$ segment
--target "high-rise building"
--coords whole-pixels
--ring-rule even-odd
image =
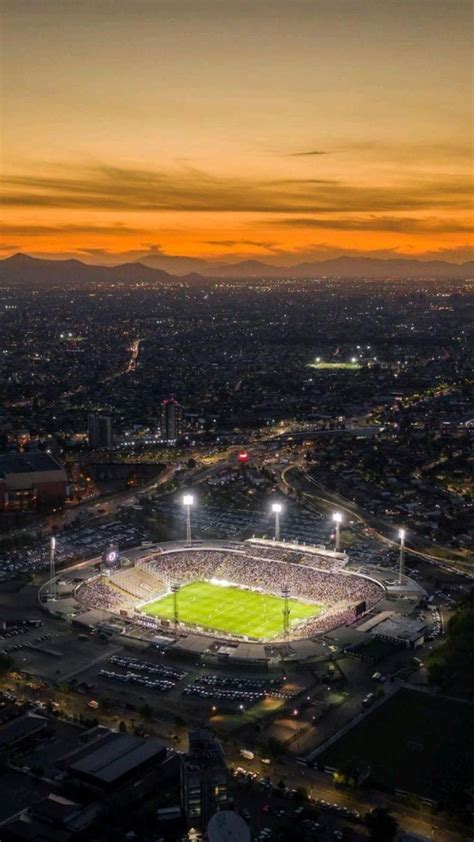
[[[225,810],[229,802],[229,797],[227,783],[228,776],[224,752],[220,743],[211,733],[205,730],[200,730],[189,733],[189,749],[188,753],[181,755],[181,804],[189,826],[206,828],[211,817],[219,810]]]
[[[110,450],[113,446],[113,440],[112,421],[111,416],[93,413],[88,414],[88,436],[89,446],[93,449],[101,449]]]
[[[161,440],[169,442],[174,442],[183,433],[183,408],[174,398],[163,400],[161,407]]]

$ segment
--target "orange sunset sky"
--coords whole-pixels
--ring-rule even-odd
[[[37,256],[78,257],[89,262],[110,263],[156,255],[187,255],[229,261],[253,257],[282,265],[348,253],[434,257],[461,262],[472,256],[472,4],[461,0],[171,0],[4,0],[2,7],[2,257],[21,250]]]

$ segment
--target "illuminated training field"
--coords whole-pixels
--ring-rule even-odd
[[[345,362],[341,361],[337,362],[330,362],[318,361],[313,363],[308,364],[308,367],[319,370],[333,370],[352,371],[359,370],[362,366],[356,362]]]
[[[271,638],[282,634],[284,601],[279,597],[248,590],[242,590],[235,587],[216,585],[205,582],[195,582],[182,587],[178,594],[179,619],[181,623],[198,625],[208,629],[255,638]],[[298,621],[319,616],[323,610],[323,605],[304,603],[294,599],[288,599],[290,626]],[[141,610],[149,615],[173,621],[174,615],[174,597],[170,594],[144,606]]]

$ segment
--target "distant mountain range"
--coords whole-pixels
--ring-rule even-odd
[[[249,260],[233,264],[217,264],[194,258],[175,258],[158,255],[144,258],[142,262],[126,263],[111,267],[86,264],[78,260],[44,260],[19,253],[0,261],[0,283],[30,286],[66,285],[84,282],[106,281],[173,283],[183,280],[198,283],[206,278],[250,279],[265,278],[293,278],[297,279],[333,277],[346,278],[365,278],[375,280],[404,278],[460,280],[474,277],[474,261],[458,265],[442,261],[426,261],[407,259],[380,259],[343,256],[333,259],[310,263],[302,263],[289,267],[276,266],[256,260]],[[175,270],[173,274],[163,268],[164,263],[169,269],[174,261]],[[185,266],[188,274],[181,273]]]
[[[141,282],[139,281],[158,282],[162,281],[175,282],[175,277],[162,270],[137,263],[125,263],[118,267],[111,267],[90,265],[74,259],[68,260],[50,260],[35,258],[19,253],[0,261],[0,282],[16,285],[33,285],[44,286],[62,284],[66,285],[84,282],[109,281]]]

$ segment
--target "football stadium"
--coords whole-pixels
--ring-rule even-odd
[[[383,583],[370,575],[346,569],[347,557],[342,553],[263,539],[252,539],[244,542],[174,543],[149,548],[112,566],[102,563],[98,569],[89,570],[75,590],[75,599],[84,610],[97,609],[159,633],[180,635],[197,634],[223,639],[264,643],[274,643],[311,638],[345,624],[350,625],[384,597]]]

